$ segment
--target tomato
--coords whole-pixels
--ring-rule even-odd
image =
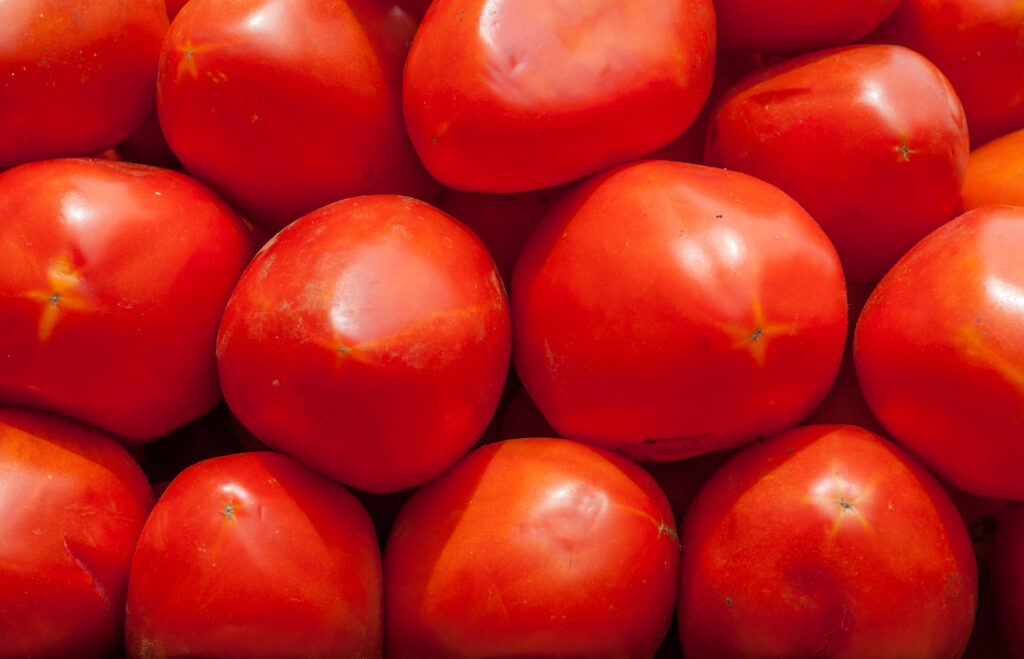
[[[1024,21],[1024,4],[1015,0],[902,0],[889,18],[866,39],[873,42],[904,45],[922,54],[942,70],[952,83],[966,113],[972,144],[978,146],[998,136],[1024,127],[1024,77],[1020,73],[1024,66],[1024,41],[1021,37],[1021,26]]]
[[[239,218],[209,189],[181,173],[144,166],[98,160],[66,159],[20,165],[0,175],[0,329],[0,402],[41,408],[68,415],[118,435],[127,443],[140,443],[164,435],[209,411],[220,399],[214,350],[217,326],[230,292],[252,253],[251,239]]]
[[[35,160],[64,156],[92,156],[112,147],[140,126],[154,109],[153,91],[159,48],[169,23],[162,0],[10,0],[0,3],[0,169]]]
[[[1016,659],[1024,656],[1024,502],[1017,501],[1009,504],[1002,515],[993,545],[991,563],[995,608],[1001,630],[1010,650],[1009,656]]]
[[[225,196],[250,221],[273,232],[304,214],[343,198],[366,193],[400,193],[430,199],[438,190],[419,162],[404,130],[401,106],[401,72],[408,45],[416,29],[415,19],[392,3],[369,0],[330,2],[323,0],[189,0],[176,17],[162,48],[158,85],[158,111],[166,139],[187,170]]]
[[[1020,252],[1024,242],[1024,207],[986,206],[966,213],[927,236],[890,271],[871,295],[861,315],[855,335],[854,359],[862,391],[872,411],[893,437],[947,482],[970,493],[997,498],[1024,498],[1024,483],[1019,476],[1024,468],[1024,324],[1024,272],[1020,267]]]
[[[969,155],[964,183],[961,193],[962,203],[964,212],[986,204],[1002,204],[1024,206],[1024,128],[1021,129],[997,138],[974,150]]]
[[[126,648],[131,657],[203,656],[236,657],[303,657],[381,656],[381,559],[372,523],[364,507],[343,487],[283,455],[264,451],[203,460],[182,472],[161,496],[145,525],[130,570],[125,624]]]
[[[565,183],[664,146],[682,133],[696,116],[710,89],[715,52],[714,13],[710,0],[636,0],[627,3],[611,0],[522,0],[518,2],[435,0],[425,16],[410,50],[404,73],[403,96],[406,124],[415,148],[430,172],[448,187],[479,192],[521,192]]]
[[[465,453],[482,433],[497,405],[509,363],[510,335],[507,299],[495,266],[479,239],[463,225],[428,204],[406,197],[380,195],[354,198],[332,204],[298,220],[278,234],[253,260],[232,295],[221,325],[217,349],[221,384],[228,404],[244,425],[269,446],[287,452],[347,485],[374,492],[394,491],[418,485],[439,475]]]
[[[504,441],[475,450],[440,478],[416,491],[399,514],[385,549],[385,643],[390,656],[464,657],[652,657],[670,623],[678,571],[678,544],[671,510],[656,482],[637,465],[608,451],[561,439],[535,438]]]
[[[816,0],[715,0],[719,46],[726,49],[765,52],[804,52],[852,43],[864,36],[881,23],[901,0],[846,0],[823,2]]]
[[[638,459],[665,461],[725,449],[795,425],[817,405],[829,389],[841,359],[846,325],[846,300],[843,276],[836,253],[823,232],[799,205],[775,187],[741,173],[667,161],[647,161],[615,168],[592,178],[563,197],[530,236],[516,264],[512,285],[514,361],[521,380],[547,419],[562,436],[612,447]]]
[[[740,170],[777,185],[793,197],[821,224],[838,250],[847,277],[854,282],[877,281],[916,241],[954,216],[968,156],[967,126],[956,93],[938,69],[918,54],[897,46],[855,46],[814,53],[782,62],[745,78],[721,100],[709,124],[705,163]]]
[[[960,657],[974,622],[977,587],[976,565],[965,527],[951,501],[934,478],[900,449],[868,431],[852,426],[806,426],[783,433],[745,449],[716,472],[691,505],[681,531],[683,552],[678,616],[684,655],[689,659],[741,657],[806,656],[863,657]]]
[[[78,423],[42,412],[0,408],[0,547],[0,657],[99,657],[112,651],[120,642],[130,560],[154,497],[142,472],[125,449],[110,437]]]

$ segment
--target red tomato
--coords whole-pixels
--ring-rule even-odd
[[[830,0],[826,2],[819,0],[715,0],[719,46],[726,49],[765,52],[803,52],[848,44],[864,36],[881,23],[901,0]]]
[[[1000,204],[1024,206],[1024,128],[995,139],[972,151],[968,159],[964,184],[960,194],[964,212],[986,204]]]
[[[381,655],[382,594],[380,553],[370,518],[359,502],[341,486],[281,454],[266,452],[240,454],[206,460],[183,471],[166,489],[146,522],[131,566],[126,613],[126,648],[130,657],[206,657],[369,657]]]
[[[743,450],[715,474],[689,508],[682,530],[682,564],[678,615],[683,651],[687,659],[743,657],[960,657],[974,622],[977,583],[975,562],[965,527],[951,501],[934,478],[898,448],[874,434],[853,426],[808,426],[786,432]]]
[[[214,351],[217,326],[231,290],[252,254],[251,240],[241,220],[209,189],[183,174],[144,166],[98,160],[67,159],[26,164],[0,174],[0,337],[0,402],[48,409],[79,419],[136,443],[170,432],[209,411],[220,400]]]
[[[83,425],[52,415],[27,410],[0,409],[0,622],[0,658],[92,657],[109,653],[120,643],[126,590],[132,553],[154,498],[143,473],[125,449],[109,437]]]
[[[570,181],[657,149],[678,137],[695,118],[710,89],[715,52],[714,15],[710,0],[522,0],[518,2],[435,0],[415,37],[405,69],[403,91],[406,125],[417,151],[432,174],[451,188],[482,192],[516,192],[548,187]]]
[[[1016,0],[902,0],[887,21],[866,38],[872,42],[900,44],[919,52],[939,67],[952,83],[966,113],[972,144],[978,146],[993,138],[1024,127],[1024,42],[1020,28],[1024,20],[1024,4]]]
[[[841,359],[846,325],[846,293],[839,261],[827,237],[799,205],[773,186],[740,173],[669,161],[647,161],[613,169],[592,178],[565,196],[546,216],[525,245],[513,275],[512,296],[516,368],[526,388],[550,423],[561,435],[614,448],[639,459],[665,461],[725,449],[795,425],[827,394]]]
[[[607,451],[563,439],[534,439],[508,440],[475,450],[440,478],[416,491],[398,516],[385,550],[385,643],[391,656],[446,657],[653,657],[670,623],[678,571],[678,544],[671,509],[655,481],[634,463]]]
[[[744,79],[721,100],[709,124],[705,163],[740,170],[775,184],[796,199],[826,231],[838,251],[847,277],[855,282],[876,281],[919,239],[954,216],[968,156],[968,137],[963,112],[952,87],[935,66],[913,51],[893,46],[855,46],[814,53],[769,67]]]
[[[862,391],[872,411],[893,437],[947,482],[970,493],[997,498],[1024,498],[1024,364],[1024,271],[1020,267],[1024,238],[1024,207],[986,206],[966,213],[926,237],[894,267],[873,292],[861,315],[855,335],[854,359]]]
[[[394,491],[418,485],[441,474],[471,447],[495,411],[508,367],[510,347],[509,314],[505,292],[493,262],[478,238],[466,227],[426,203],[405,197],[381,195],[352,198],[326,207],[300,219],[281,232],[255,257],[235,290],[222,321],[217,350],[222,385],[227,402],[239,419],[261,440],[304,461],[343,483],[372,492]]]
[[[188,170],[229,199],[249,220],[274,232],[298,217],[339,199],[365,193],[402,193],[432,199],[438,188],[419,163],[404,129],[401,106],[401,72],[408,46],[416,29],[415,19],[392,3],[370,0],[329,2],[322,0],[190,0],[177,16],[164,42],[158,85],[158,110],[167,141]]]
[[[996,611],[1002,632],[1010,651],[1009,656],[1015,659],[1024,658],[1024,502],[1018,501],[1009,504],[1003,513],[996,534],[991,559],[992,581]]]
[[[25,162],[61,156],[91,156],[117,144],[145,121],[153,111],[157,61],[161,42],[169,24],[162,0],[10,0],[0,3],[0,169]]]

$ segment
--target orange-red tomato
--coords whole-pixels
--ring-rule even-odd
[[[0,657],[7,659],[23,658],[98,657],[111,653],[120,642],[130,561],[142,528],[154,498],[142,471],[125,449],[113,439],[86,426],[48,413],[0,408],[0,630]]]
[[[187,170],[225,196],[249,221],[274,232],[297,218],[331,202],[359,194],[402,193],[429,199],[439,190],[419,162],[405,133],[401,105],[401,73],[406,53],[416,28],[416,20],[393,3],[376,0],[327,1],[323,0],[189,0],[175,18],[162,48],[158,86],[158,111],[166,140]]]
[[[697,114],[710,88],[715,54],[714,13],[710,0],[518,0],[435,0],[426,14],[413,42],[405,68],[403,90],[406,125],[417,151],[431,173],[449,187],[480,192],[520,192],[565,183],[664,146],[682,133]]]
[[[136,443],[164,435],[209,411],[220,399],[214,351],[218,323],[232,288],[252,254],[251,240],[242,220],[205,186],[183,174],[157,168],[101,160],[67,159],[25,164],[0,174],[0,394],[0,402],[42,408],[71,416]]]
[[[964,184],[961,191],[962,207],[965,212],[986,204],[1000,204],[1024,206],[1024,128],[1006,135],[996,138],[971,152],[968,159]]]
[[[1024,238],[1024,207],[985,206],[964,214],[929,235],[900,260],[875,289],[861,313],[855,334],[854,357],[861,389],[873,413],[894,438],[946,481],[970,493],[997,498],[1024,498],[1024,364],[1024,271],[1020,267]]]
[[[774,184],[792,196],[821,224],[837,249],[847,277],[854,282],[877,281],[916,241],[954,216],[968,156],[968,136],[963,111],[951,85],[934,65],[918,54],[902,47],[869,45],[839,48],[815,53],[782,62],[744,78],[719,103],[709,124],[705,164],[740,170]]]
[[[298,220],[276,235],[253,260],[232,295],[221,325],[217,351],[222,387],[229,406],[246,427],[269,446],[286,452],[346,484],[376,493],[416,486],[441,474],[465,453],[484,430],[497,405],[509,364],[510,334],[507,299],[495,265],[478,238],[462,224],[424,202],[405,197],[378,195],[353,198],[332,204]]]
[[[126,647],[129,657],[340,657],[381,656],[382,620],[381,558],[372,523],[364,507],[345,488],[281,454],[265,452],[240,454],[210,459],[189,467],[174,479],[157,503],[143,529],[131,567],[126,608]]]
[[[743,450],[716,472],[690,507],[681,530],[682,558],[678,615],[683,651],[687,659],[746,657],[960,657],[974,622],[977,587],[976,566],[967,532],[953,504],[933,476],[892,443],[855,426],[805,426],[781,434]]]
[[[157,63],[161,42],[169,24],[162,0],[11,0],[0,3],[0,169],[31,161],[63,156],[93,156],[115,145],[139,127],[153,111]]]
[[[797,203],[773,186],[741,173],[670,161],[647,161],[619,167],[595,176],[563,197],[530,236],[515,267],[512,285],[515,368],[534,401],[560,435],[621,450],[638,459],[665,461],[725,449],[795,425],[819,403],[830,387],[842,355],[846,326],[846,294],[839,259],[824,233]]]
[[[655,481],[635,464],[611,452],[562,439],[536,438],[504,441],[475,450],[444,475],[415,492],[400,513],[388,539],[385,555],[385,644],[391,657],[652,657],[670,624],[678,572],[679,551],[672,511]]]

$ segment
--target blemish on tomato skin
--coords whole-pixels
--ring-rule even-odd
[[[234,520],[236,507],[232,502],[225,502],[222,508],[221,512],[227,520]]]

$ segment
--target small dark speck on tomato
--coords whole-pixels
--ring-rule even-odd
[[[718,214],[714,216],[716,217],[714,218],[718,219],[722,219],[723,217],[723,215],[722,214]]]

